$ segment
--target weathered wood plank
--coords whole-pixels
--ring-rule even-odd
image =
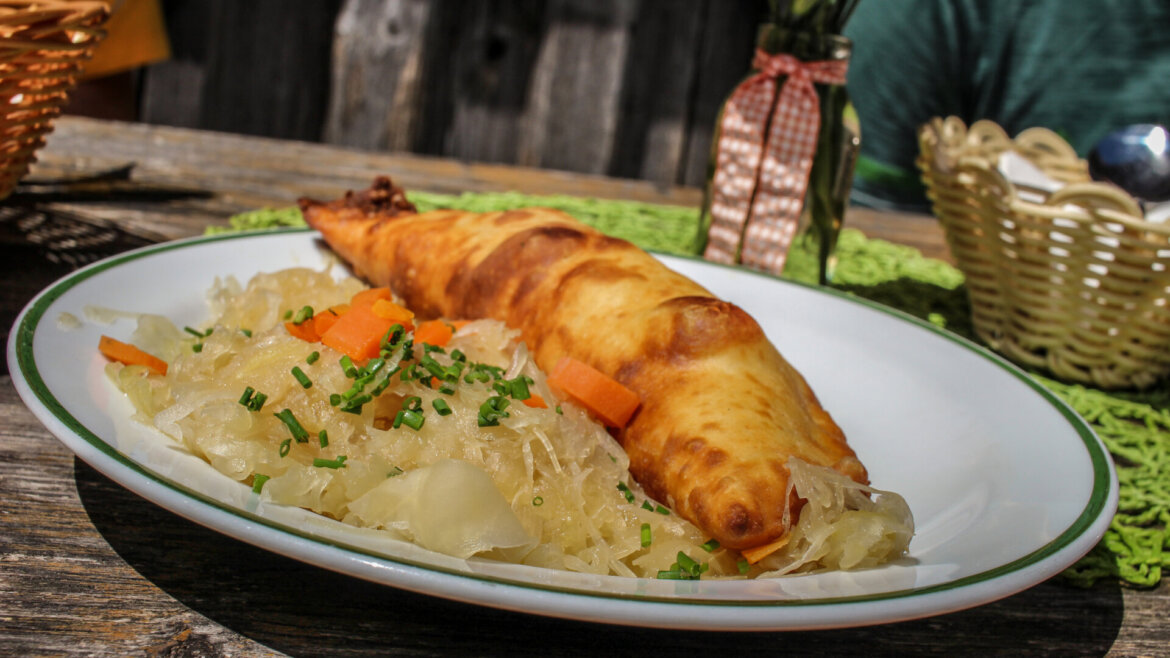
[[[146,70],[143,82],[142,117],[148,122],[285,138],[320,140],[325,113],[334,18],[339,10],[340,0],[256,0],[242,3],[229,0],[212,0],[205,2],[175,2],[166,4],[166,17],[174,54],[173,59]]]
[[[665,184],[675,184],[679,179],[687,139],[688,117],[694,96],[703,12],[694,10],[707,2],[689,3],[688,10],[680,10],[679,3],[668,0],[642,0],[634,23],[623,73],[622,95],[612,157],[606,172],[615,176],[646,179]]]
[[[426,0],[349,0],[344,5],[336,22],[332,63],[332,84],[323,134],[325,142],[374,150],[412,150],[422,123],[422,96],[426,82],[422,69],[427,30],[435,4]]]
[[[518,162],[520,136],[524,128],[523,112],[528,101],[534,66],[541,48],[547,5],[544,0],[489,0],[473,3],[445,0],[436,13],[436,25],[430,34],[441,41],[429,47],[425,65],[429,80],[426,91],[426,129],[420,133],[414,147],[417,152],[451,157],[466,161],[512,163]]]
[[[632,0],[549,0],[548,24],[532,78],[531,90],[523,117],[525,129],[521,134],[517,161],[520,165],[598,174],[606,173],[610,161],[617,129],[623,67],[630,41],[635,5]]]
[[[90,173],[135,163],[134,184],[144,188],[141,195],[123,194],[80,202],[57,202],[51,207],[114,223],[131,233],[155,240],[191,236],[210,223],[223,224],[231,214],[257,208],[288,206],[301,196],[332,199],[351,189],[365,188],[376,174],[389,175],[408,189],[455,194],[466,192],[515,191],[536,195],[566,195],[606,199],[623,199],[698,208],[702,191],[692,187],[661,186],[644,181],[456,161],[397,153],[376,153],[333,146],[137,124],[126,124],[71,117],[60,120],[33,170],[34,178],[76,174],[80,166]],[[889,214],[855,207],[848,212],[845,225],[916,247],[930,257],[950,259],[939,225],[931,216],[904,215],[892,222]],[[174,194],[174,198],[160,202],[158,193]]]
[[[695,185],[703,182],[712,126],[719,104],[746,69],[764,0],[670,2],[666,0],[489,0],[473,3],[450,0],[336,0],[325,2],[265,0],[249,2],[174,0],[166,8],[175,57],[148,69],[144,76],[141,114],[145,122],[316,141],[380,151],[406,151],[488,163],[494,162]]]

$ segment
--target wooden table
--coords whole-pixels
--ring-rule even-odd
[[[612,627],[524,615],[451,602],[376,585],[276,556],[195,525],[133,495],[77,459],[39,424],[18,398],[6,369],[0,373],[0,654],[316,655],[385,654],[585,655],[603,652],[622,655],[808,652],[971,654],[1006,651],[1061,655],[1168,655],[1170,646],[1170,584],[1149,592],[1108,585],[1081,591],[1054,580],[987,606],[929,619],[860,629],[790,633],[706,633]],[[694,189],[659,189],[644,183],[396,155],[364,153],[328,147],[140,125],[62,119],[28,181],[36,183],[132,166],[127,181],[76,184],[70,189],[34,184],[0,206],[0,320],[6,332],[19,308],[44,286],[84,261],[136,245],[196,234],[242,209],[288,205],[301,194],[326,198],[368,183],[375,173],[388,173],[406,187],[437,192],[516,190],[536,194],[560,193],[691,205],[699,202]],[[947,257],[939,231],[930,218],[854,210],[847,221],[869,235],[915,245],[929,255]]]

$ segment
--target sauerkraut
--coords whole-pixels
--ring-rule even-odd
[[[218,280],[207,295],[211,318],[202,327],[181,329],[162,316],[140,315],[132,343],[169,363],[166,375],[151,374],[145,367],[109,363],[106,372],[137,409],[136,420],[155,427],[228,476],[256,489],[264,501],[300,507],[356,526],[376,528],[423,547],[460,558],[476,557],[579,572],[636,577],[742,577],[826,568],[871,567],[904,554],[914,527],[909,511],[901,497],[862,486],[830,470],[791,460],[791,488],[805,503],[786,546],[751,568],[739,554],[713,546],[698,528],[647,497],[630,475],[625,453],[603,427],[572,402],[558,400],[514,331],[494,320],[476,320],[461,327],[444,347],[414,344],[406,333],[384,363],[377,394],[363,405],[346,405],[361,375],[330,347],[292,336],[283,324],[288,313],[307,306],[321,310],[346,302],[365,285],[353,278],[336,279],[331,272],[297,268],[257,275],[243,287],[233,278]],[[491,399],[507,398],[507,383],[520,380],[543,406],[513,399],[484,408]],[[417,374],[422,361],[461,373],[453,383]],[[400,421],[404,408],[423,419],[417,428]]]

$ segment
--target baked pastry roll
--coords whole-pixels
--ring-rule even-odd
[[[540,208],[488,213],[441,211],[418,214],[387,178],[379,178],[370,189],[327,203],[303,199],[299,203],[306,220],[357,273],[374,285],[389,286],[419,317],[460,319],[495,318],[520,331],[537,364],[548,373],[563,356],[571,356],[607,374],[638,394],[641,403],[626,426],[610,429],[629,455],[632,473],[645,490],[732,550],[781,545],[805,502],[789,487],[789,458],[829,468],[863,485],[868,483],[866,470],[802,376],[782,357],[750,315],[669,268],[632,243],[603,234],[558,211]]]

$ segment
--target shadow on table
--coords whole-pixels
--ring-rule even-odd
[[[3,347],[6,343],[10,330],[20,310],[40,292],[58,279],[83,266],[118,253],[150,244],[150,240],[128,233],[113,223],[88,218],[62,211],[47,211],[33,204],[10,198],[0,205],[0,319],[0,375],[9,372]]]
[[[401,653],[416,655],[724,655],[731,648],[738,654],[760,653],[971,654],[1025,650],[1036,655],[1103,655],[1118,635],[1123,613],[1121,591],[1115,586],[1084,590],[1050,581],[1002,601],[968,611],[916,621],[865,628],[793,633],[712,633],[618,627],[532,616],[443,600],[378,585],[297,562],[229,538],[182,519],[133,494],[75,458],[75,476],[80,498],[98,531],[133,569],[178,601],[214,621],[275,650],[297,655],[353,655]]]

